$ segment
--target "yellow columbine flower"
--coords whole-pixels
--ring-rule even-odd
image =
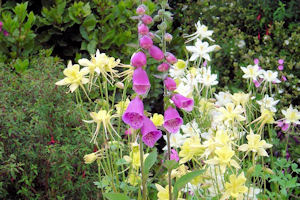
[[[131,145],[132,151],[131,151],[129,156],[124,156],[124,160],[125,159],[127,163],[131,163],[133,168],[135,169],[139,169],[140,165],[141,167],[140,158],[139,146],[136,142]],[[144,154],[144,162],[146,158],[146,157],[150,154],[146,153],[148,154]]]
[[[230,165],[238,169],[240,169],[240,167],[238,163],[234,160],[231,158],[233,157],[235,153],[234,152],[230,147],[226,146],[225,146],[221,148],[216,150],[215,152],[216,156],[212,159],[205,161],[208,164],[216,165],[220,165],[222,173],[225,172],[226,167]]]
[[[88,154],[84,156],[85,165],[86,164],[90,164],[94,162],[95,160],[101,156],[101,155],[100,151],[101,153],[100,149],[99,151]]]
[[[121,67],[126,69],[118,74],[119,77],[123,77],[123,80],[120,82],[128,81],[129,83],[132,79],[134,71],[135,68],[133,66],[129,65],[126,65],[123,64],[119,65]]]
[[[235,92],[232,96],[231,94],[231,98],[234,103],[236,106],[241,105],[244,107],[245,107],[245,106],[248,102],[250,98],[250,93],[245,94],[244,92],[240,92],[236,93]]]
[[[256,119],[250,123],[252,124],[256,122],[258,122],[260,125],[258,129],[258,132],[261,132],[263,127],[264,127],[265,124],[273,124],[275,121],[273,117],[274,115],[274,113],[267,109],[263,108],[262,108],[261,112],[261,116]]]
[[[168,185],[164,188],[160,185],[159,184],[155,184],[156,187],[158,191],[157,195],[158,199],[159,200],[169,200],[169,185]],[[180,198],[177,198],[177,200],[183,200],[185,199]],[[177,196],[180,196],[180,192],[179,195]],[[172,190],[173,192],[173,187]]]
[[[154,113],[153,117],[150,118],[154,125],[157,126],[162,126],[164,122],[164,116],[160,114]]]
[[[268,156],[268,153],[264,150],[272,147],[272,144],[267,144],[265,140],[261,140],[261,136],[258,134],[254,134],[252,130],[250,130],[250,134],[246,136],[247,140],[248,140],[248,144],[244,144],[239,147],[239,150],[242,151],[248,151],[257,152],[259,156]]]
[[[55,83],[57,85],[70,85],[70,91],[73,92],[80,86],[84,89],[83,84],[85,84],[89,82],[89,79],[85,77],[89,72],[89,71],[85,69],[81,69],[80,71],[80,67],[78,64],[72,65],[72,63],[70,60],[69,62],[66,69],[63,72],[66,77],[66,78],[63,79]]]
[[[245,185],[246,179],[243,172],[237,177],[238,176],[234,175],[235,174],[230,175],[229,180],[231,182],[226,182],[225,185],[225,193],[222,197],[221,199],[228,199],[230,196],[234,198],[242,200],[243,198],[243,194],[247,192],[248,190],[248,189]]]
[[[117,111],[117,115],[121,116],[125,111],[127,108],[130,102],[130,101],[127,97],[126,101],[121,101],[117,104],[115,106]]]
[[[234,123],[236,121],[244,121],[245,119],[245,117],[241,115],[244,111],[244,110],[240,105],[236,106],[232,103],[227,103],[229,104],[226,104],[225,108],[223,107],[217,109],[223,114],[219,117],[221,117],[221,120],[228,124]]]
[[[198,136],[193,136],[193,137],[186,139],[186,140],[181,148],[181,150],[179,153],[179,157],[182,157],[181,161],[180,159],[180,164],[182,164],[186,162],[191,160],[193,158],[197,156],[201,156],[203,153],[205,148],[200,142],[200,137]]]
[[[178,69],[184,69],[186,66],[186,62],[184,60],[180,59],[178,59],[177,63],[174,64],[174,66]]]
[[[84,122],[89,123],[95,123],[97,124],[95,133],[94,133],[92,138],[90,142],[92,142],[92,140],[95,144],[101,125],[101,123],[104,129],[105,135],[106,133],[106,138],[108,138],[107,132],[112,133],[108,130],[112,129],[114,133],[115,132],[118,137],[120,137],[113,127],[110,121],[111,121],[112,117],[113,118],[118,116],[113,115],[110,115],[110,111],[108,112],[105,110],[101,110],[97,113],[95,112],[91,112],[90,115],[92,118],[92,120],[83,120]],[[111,135],[112,137],[114,139],[112,135]]]
[[[287,123],[291,123],[300,124],[300,112],[291,105],[290,106],[287,110],[282,110],[282,114],[284,114],[285,118],[285,122]]]
[[[199,110],[204,113],[208,112],[214,109],[215,107],[215,105],[206,99],[205,98],[201,98],[199,102]]]

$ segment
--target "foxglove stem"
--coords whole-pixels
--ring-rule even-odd
[[[142,186],[142,196],[143,198],[141,199],[146,200],[147,198],[147,194],[145,181],[144,166],[143,149],[143,145],[142,136],[140,132],[139,138],[140,148],[139,146],[140,152],[140,156],[141,170],[140,168],[141,172]]]

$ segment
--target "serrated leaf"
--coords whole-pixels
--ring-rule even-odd
[[[175,182],[173,193],[176,200],[178,193],[178,191],[179,191],[188,183],[194,178],[204,173],[206,169],[201,169],[203,170],[199,170],[191,172],[183,176]]]
[[[129,200],[131,199],[127,196],[123,194],[119,193],[106,193],[102,195],[104,196],[104,197],[110,200]]]

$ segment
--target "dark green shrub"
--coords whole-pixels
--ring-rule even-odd
[[[97,194],[92,185],[93,181],[90,177],[90,166],[84,164],[82,157],[87,153],[91,153],[93,146],[88,142],[87,132],[83,132],[78,130],[86,130],[82,128],[81,116],[78,109],[74,108],[74,103],[70,95],[66,95],[64,88],[57,88],[54,83],[58,80],[64,67],[57,58],[49,57],[49,52],[43,51],[37,58],[33,58],[31,63],[32,67],[26,71],[20,76],[9,72],[0,67],[0,129],[1,133],[0,140],[0,158],[1,162],[0,171],[0,199],[78,199],[95,199]]]

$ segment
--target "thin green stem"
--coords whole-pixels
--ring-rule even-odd
[[[143,156],[144,158],[143,151],[143,143],[141,133],[139,136],[139,141],[140,145],[139,150],[140,148],[140,159],[141,167],[142,183],[142,194],[143,200],[146,200],[147,198],[147,192],[145,179],[144,168],[144,160]]]

